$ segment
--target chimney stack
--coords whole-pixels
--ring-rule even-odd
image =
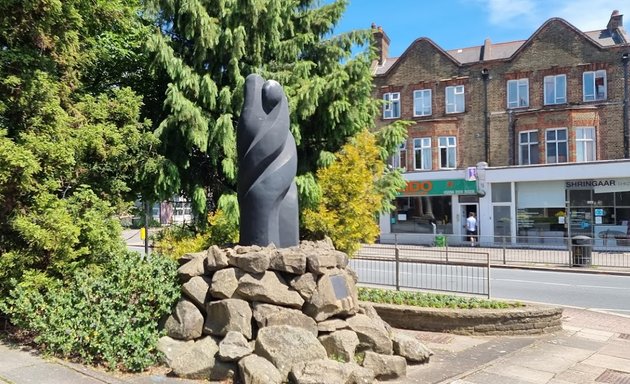
[[[377,27],[375,23],[371,24],[375,47],[377,52],[378,65],[383,65],[389,54],[389,49],[390,39],[383,30],[381,26]]]
[[[614,10],[611,15],[610,19],[607,25],[607,30],[612,33],[613,32],[617,29],[623,26],[623,15],[619,13],[619,11],[618,10]]]
[[[490,38],[486,38],[484,41],[484,44],[482,48],[480,60],[483,61],[487,61],[492,59],[492,55],[491,51],[492,45]]]

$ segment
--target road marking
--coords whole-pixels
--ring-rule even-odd
[[[573,286],[575,285],[563,283],[558,283],[544,282],[527,280],[509,279],[503,279],[491,278],[491,281],[499,281],[512,282],[516,282],[532,284],[543,284],[559,286]]]
[[[623,291],[630,290],[630,287],[620,287],[608,286],[586,285],[560,283],[546,282],[526,280],[510,279],[503,279],[491,278],[491,281],[517,282],[531,284],[538,284],[560,286],[572,287],[587,288],[607,289],[616,290],[621,290]]]

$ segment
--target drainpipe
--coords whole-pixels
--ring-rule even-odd
[[[487,68],[483,68],[481,72],[483,82],[484,96],[484,132],[485,158],[485,162],[489,163],[490,152],[489,133],[489,123],[488,100],[488,83],[491,78],[489,74],[489,70]]]
[[[629,81],[628,76],[628,65],[630,53],[627,52],[622,55],[623,70],[624,82],[624,89],[623,112],[623,122],[624,144],[624,158],[630,158],[630,134],[628,124],[629,93],[628,86]]]
[[[511,165],[516,165],[515,158],[516,147],[515,136],[513,129],[514,121],[514,117],[513,115],[514,111],[510,109],[507,113],[508,115],[508,141],[509,145],[508,150],[508,165],[513,166]]]

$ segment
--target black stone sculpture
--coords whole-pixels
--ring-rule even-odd
[[[272,80],[265,81],[260,75],[252,74],[245,79],[244,103],[237,129],[237,147],[239,166],[237,194],[240,208],[240,244],[266,246],[272,243],[279,248],[299,245],[298,211],[297,188],[294,180],[297,168],[297,153],[294,139],[289,130],[289,116],[288,101],[280,84]]]

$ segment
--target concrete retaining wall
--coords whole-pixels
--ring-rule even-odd
[[[455,333],[465,335],[523,335],[549,333],[562,329],[562,308],[533,305],[528,305],[519,308],[503,309],[471,309],[467,310],[422,308],[410,306],[371,303],[382,319],[395,328],[426,331]]]

